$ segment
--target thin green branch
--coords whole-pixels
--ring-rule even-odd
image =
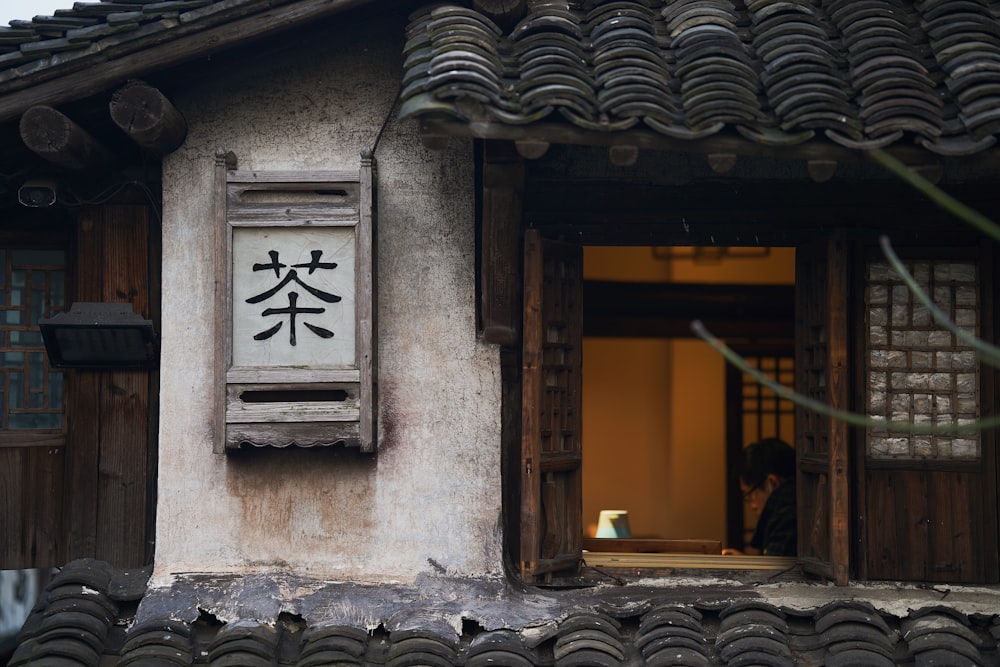
[[[955,199],[911,169],[882,149],[875,149],[868,153],[874,160],[906,182],[912,185],[932,201],[945,210],[999,242],[1000,242],[1000,226],[995,223],[988,218],[961,202]]]
[[[742,357],[709,332],[698,319],[691,323],[691,328],[695,335],[707,343],[732,364],[780,397],[804,408],[854,426],[869,428],[881,432],[948,435],[967,435],[1000,426],[1000,416],[960,423],[944,424],[916,424],[906,421],[893,421],[864,415],[841,409],[834,408],[825,403],[800,394],[777,382],[746,362]]]
[[[940,310],[907,270],[894,251],[887,236],[881,236],[880,242],[883,252],[894,270],[898,273],[910,290],[923,305],[928,308],[937,323],[978,352],[981,361],[994,368],[1000,368],[1000,349],[986,342],[955,324],[946,313]]]

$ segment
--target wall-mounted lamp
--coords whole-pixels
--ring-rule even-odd
[[[51,206],[56,203],[58,196],[58,186],[54,181],[46,179],[32,179],[25,182],[18,190],[18,200],[21,205],[33,208],[39,208]]]
[[[101,369],[151,368],[156,365],[158,358],[157,339],[152,322],[135,313],[130,303],[84,303],[72,303],[71,310],[40,321],[39,325],[45,344],[51,366],[58,368]]]

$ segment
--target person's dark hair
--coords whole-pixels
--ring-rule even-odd
[[[751,488],[762,488],[769,474],[774,474],[783,479],[792,479],[795,474],[795,453],[793,448],[786,442],[778,438],[767,438],[751,444],[744,448],[740,474],[743,482]]]

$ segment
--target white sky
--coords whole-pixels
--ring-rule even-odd
[[[0,26],[5,26],[13,19],[22,19],[29,20],[36,15],[52,15],[56,9],[71,9],[75,0],[0,0]]]

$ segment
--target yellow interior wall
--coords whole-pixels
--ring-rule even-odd
[[[724,360],[698,339],[585,338],[583,374],[584,524],[594,531],[600,509],[627,509],[633,536],[725,539],[725,439]],[[791,284],[794,280],[794,249],[774,247],[766,258],[735,258],[705,265],[686,259],[657,259],[649,247],[585,247],[585,278],[595,280]]]

